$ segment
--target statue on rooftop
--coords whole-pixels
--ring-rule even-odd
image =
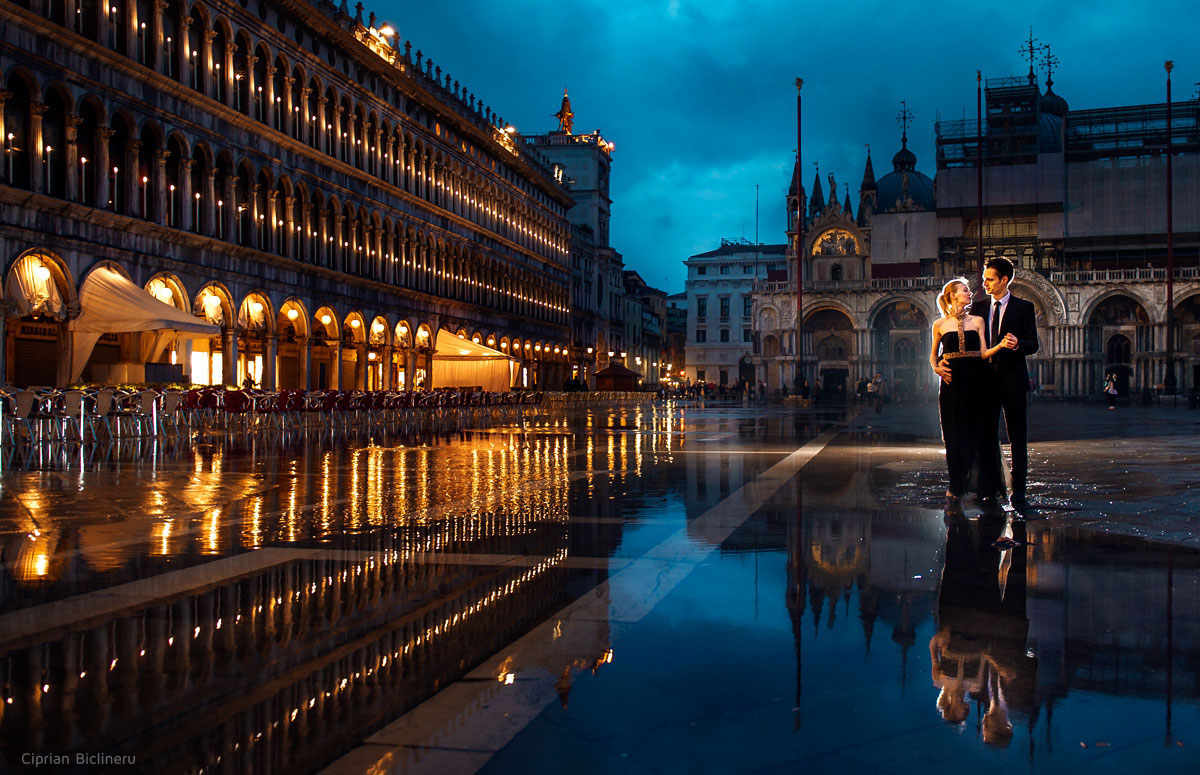
[[[572,134],[573,124],[573,115],[568,94],[564,86],[564,94],[560,109],[554,116],[559,120],[558,132],[569,135]]]

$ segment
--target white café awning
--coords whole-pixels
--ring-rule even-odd
[[[435,353],[433,359],[434,374],[432,383],[434,387],[479,387],[485,391],[500,392],[509,390],[512,384],[513,370],[516,361],[504,353],[457,336],[441,329],[437,335]]]
[[[143,354],[148,361],[171,337],[204,338],[220,335],[219,327],[157,299],[148,291],[133,283],[113,268],[105,266],[94,270],[84,282],[80,292],[81,315],[70,324],[74,334],[72,350],[71,382],[78,380],[100,335],[107,333],[123,333],[147,331],[161,331],[163,335],[154,338],[152,343]]]

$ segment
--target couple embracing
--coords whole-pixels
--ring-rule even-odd
[[[1025,492],[1028,468],[1027,447],[1027,414],[1029,383],[1026,357],[1039,351],[1034,305],[1008,292],[1014,273],[1013,263],[1003,257],[988,260],[982,277],[986,298],[973,303],[968,281],[960,278],[947,282],[936,300],[943,316],[933,324],[933,343],[929,363],[940,378],[939,407],[949,475],[946,511],[961,511],[961,500],[968,487],[972,467],[978,467],[977,492],[981,505],[992,508],[1006,495],[998,433],[999,418],[1003,414],[1011,447],[1011,506],[1019,511],[1027,507]]]

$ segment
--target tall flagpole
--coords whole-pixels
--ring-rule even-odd
[[[1173,133],[1172,121],[1171,73],[1174,63],[1168,59],[1163,65],[1167,75],[1166,86],[1166,120],[1167,128],[1166,151],[1166,215],[1167,265],[1166,269],[1167,295],[1167,317],[1166,370],[1163,383],[1165,392],[1173,396],[1176,391],[1176,384],[1174,350],[1174,336],[1175,320],[1173,298],[1173,283],[1174,265],[1173,234],[1172,137]]]
[[[796,311],[796,357],[798,373],[793,378],[802,382],[803,378],[803,357],[804,353],[803,330],[803,263],[804,259],[803,252],[804,214],[801,193],[803,189],[801,128],[802,112],[801,90],[803,85],[803,79],[795,78],[795,85],[797,89],[796,106],[796,152],[797,156],[796,167],[797,172],[796,257],[797,306]]]
[[[976,179],[977,199],[976,218],[977,240],[977,275],[976,295],[979,300],[984,297],[983,290],[984,255],[983,250],[983,180],[982,105],[982,85],[981,70],[977,70],[977,172]]]

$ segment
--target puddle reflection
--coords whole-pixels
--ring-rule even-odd
[[[850,669],[828,650],[833,642],[868,655],[868,661],[854,668],[878,681],[873,692],[885,708],[906,704],[916,686],[919,711],[975,736],[981,746],[1021,752],[1017,755],[1043,761],[1086,744],[1105,747],[1154,739],[1161,750],[1192,757],[1175,743],[1181,731],[1200,723],[1200,597],[1200,551],[1096,531],[1014,521],[997,512],[974,519],[941,517],[928,512],[831,511],[823,507],[806,513],[766,512],[754,548],[770,548],[772,537],[783,534],[788,566],[784,597],[793,622],[798,661],[797,717],[839,712],[819,690],[812,698],[799,691],[805,677],[823,687],[824,674]],[[921,690],[919,649],[928,645],[930,690]],[[743,530],[725,549],[747,551],[749,533]],[[900,664],[900,670],[886,670],[872,658],[882,647],[888,655],[883,664]],[[838,485],[822,479],[817,493],[838,491]]]

